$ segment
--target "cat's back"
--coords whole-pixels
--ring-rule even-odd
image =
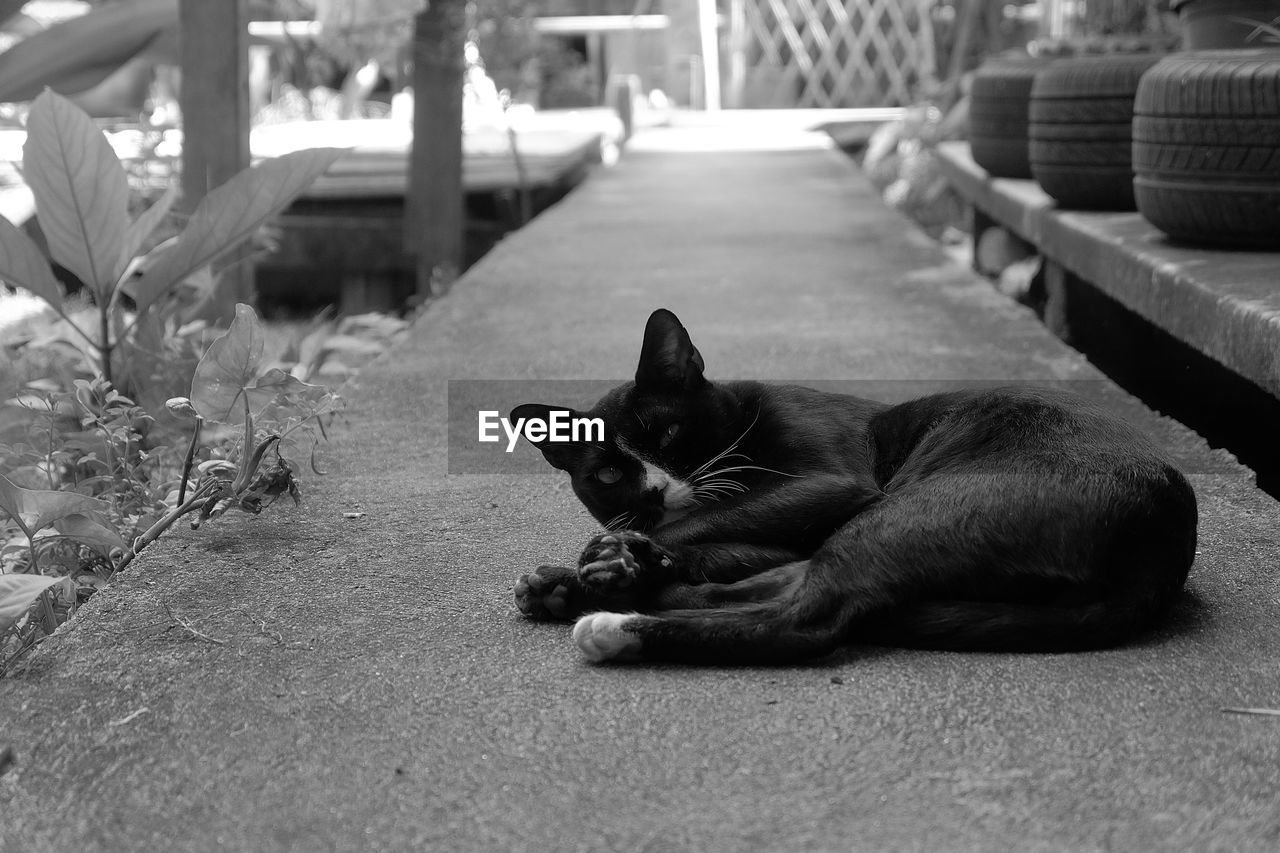
[[[1052,387],[1008,386],[932,395],[893,407],[872,419],[872,433],[883,465],[895,467],[894,479],[925,474],[933,470],[974,465],[988,471],[1008,470],[1051,475],[1057,478],[1108,476],[1166,481],[1178,474],[1171,458],[1136,427],[1073,392]]]
[[[825,470],[829,472],[844,469],[864,476],[868,465],[868,435],[872,418],[890,408],[888,404],[864,398],[819,390],[805,386],[744,381],[724,384],[752,420],[748,431],[752,445],[768,448],[767,455],[779,463],[801,471]]]

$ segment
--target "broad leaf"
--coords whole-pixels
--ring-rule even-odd
[[[178,0],[124,0],[94,7],[86,14],[66,20],[27,36],[0,55],[0,102],[26,101],[35,97],[47,87],[66,94],[74,94],[95,86],[148,46],[160,32],[178,22]]]
[[[109,556],[112,549],[125,549],[127,546],[117,530],[113,527],[96,517],[79,513],[75,513],[55,521],[52,526],[60,534],[105,556]]]
[[[134,292],[138,311],[142,312],[173,286],[196,270],[219,259],[253,234],[260,225],[286,207],[344,153],[344,149],[316,148],[291,153],[265,161],[250,169],[243,171],[212,191],[198,204],[187,226],[173,247],[144,272]]]
[[[178,182],[173,182],[162,196],[128,225],[123,238],[119,263],[120,271],[124,271],[132,261],[149,235],[158,227],[171,208],[178,195]]]
[[[76,514],[105,512],[110,506],[97,499],[71,492],[62,491],[27,489],[17,485],[4,476],[0,474],[0,509],[16,521],[27,534],[31,535],[58,520]]]
[[[189,396],[196,409],[208,420],[230,424],[242,423],[244,408],[241,398],[255,376],[262,358],[264,343],[263,331],[256,314],[249,305],[237,304],[235,317],[228,331],[214,341],[197,365]]]
[[[121,270],[121,248],[127,221],[128,188],[125,173],[109,143],[84,111],[53,91],[46,91],[33,102],[28,121],[28,134],[24,146],[24,176],[35,197],[38,218],[53,258],[77,276],[94,294],[99,306],[108,303]]]
[[[1,574],[0,579],[0,635],[4,635],[19,622],[39,596],[47,589],[65,580],[65,578],[31,574]]]
[[[4,217],[0,216],[0,279],[11,285],[25,289],[49,303],[57,310],[62,311],[62,298],[61,289],[52,271],[48,260],[30,238]]]
[[[250,403],[250,408],[263,427],[273,424],[282,424],[291,419],[301,420],[326,410],[334,397],[327,387],[304,382],[278,368],[271,368],[246,388]]]

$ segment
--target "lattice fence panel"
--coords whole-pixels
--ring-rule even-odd
[[[930,12],[934,0],[733,0],[738,30],[732,48],[740,53],[742,107],[809,107],[828,108],[905,105],[913,100],[921,84],[934,79],[934,48]]]

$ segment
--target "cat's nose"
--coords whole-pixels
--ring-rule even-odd
[[[664,496],[665,494],[664,490],[659,488],[650,488],[644,494],[643,499],[648,504],[660,507],[664,506],[665,502]]]

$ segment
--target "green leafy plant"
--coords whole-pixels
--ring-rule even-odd
[[[339,398],[323,386],[306,384],[275,368],[259,373],[263,349],[261,324],[250,306],[240,304],[231,328],[213,343],[198,366],[190,398],[171,398],[167,407],[178,416],[192,419],[195,424],[173,508],[142,533],[121,556],[116,570],[122,569],[181,516],[199,510],[194,526],[233,507],[255,514],[277,497],[286,493],[296,501],[301,497],[294,476],[299,464],[281,455],[281,445],[310,450],[318,440],[312,431],[321,428],[321,418],[335,409]],[[205,425],[239,426],[239,438],[231,452],[192,469]]]
[[[1245,38],[1246,44],[1258,41],[1271,44],[1280,43],[1280,16],[1268,22],[1264,22],[1246,18],[1232,17],[1228,19],[1233,23],[1249,26],[1254,28]]]
[[[103,381],[77,383],[74,399],[84,430],[78,447],[66,436],[29,472],[100,494],[101,498],[66,490],[25,488],[0,474],[0,513],[10,518],[20,532],[0,552],[21,574],[0,574],[4,578],[33,575],[41,581],[10,581],[0,586],[0,652],[7,633],[17,641],[14,657],[70,616],[76,603],[57,608],[40,595],[54,586],[42,579],[54,563],[62,576],[75,578],[83,568],[86,550],[100,563],[94,579],[121,571],[180,518],[197,512],[192,528],[233,508],[255,515],[283,494],[301,500],[296,478],[301,459],[312,455],[325,417],[336,409],[340,399],[325,387],[306,383],[275,367],[263,369],[264,331],[252,307],[240,304],[231,327],[211,345],[196,368],[190,396],[168,400],[169,412],[194,424],[177,480],[157,479],[166,496],[159,499],[150,477],[139,474],[148,456],[140,450],[139,421],[148,417]],[[122,526],[135,531],[126,541],[117,530]],[[0,654],[0,672],[7,657]]]
[[[0,474],[0,510],[10,517],[24,535],[32,566],[37,566],[40,551],[63,540],[74,540],[78,545],[101,551],[125,546],[119,535],[104,519],[110,507],[105,502],[73,492],[24,489]],[[2,574],[0,578],[0,640],[11,632],[26,628],[26,635],[18,637],[20,648],[24,648],[40,633],[52,633],[75,605],[61,607],[63,614],[60,618],[51,599],[43,595],[67,578],[36,574]],[[37,619],[25,618],[38,601],[42,610]],[[0,657],[0,668],[6,662]]]
[[[214,284],[213,266],[224,259],[270,218],[279,213],[341,155],[341,149],[320,148],[294,152],[265,162],[236,176],[204,197],[177,238],[140,255],[149,235],[163,222],[177,196],[172,190],[132,220],[128,214],[128,188],[124,170],[102,133],[82,110],[55,93],[47,90],[32,103],[22,169],[35,199],[38,220],[45,235],[51,259],[79,279],[93,303],[93,311],[74,315],[68,311],[61,287],[48,260],[32,240],[6,220],[0,219],[0,279],[25,289],[49,303],[76,336],[84,342],[101,375],[110,382],[116,370],[112,356],[125,344],[138,348],[137,330],[147,317],[172,315],[174,290],[184,284],[196,292],[196,299],[207,298]]]
[[[0,102],[25,101],[35,97],[47,86],[65,94],[79,93],[93,88],[134,57],[142,53],[157,40],[165,29],[178,26],[179,15],[178,0],[121,0],[89,10],[86,14],[63,21],[28,36],[0,55]],[[0,4],[0,24],[17,11],[24,3],[7,1]]]
[[[337,406],[337,396],[265,362],[263,327],[250,306],[238,305],[232,326],[197,357],[203,337],[186,321],[191,303],[207,298],[215,286],[217,265],[332,164],[340,149],[313,149],[262,162],[207,194],[176,237],[147,250],[149,236],[170,215],[173,191],[133,218],[128,215],[128,189],[120,162],[87,114],[48,90],[31,104],[23,174],[31,188],[50,257],[14,225],[0,217],[0,279],[45,301],[59,319],[22,356],[52,372],[13,383],[14,397],[0,400],[0,482],[0,668],[70,616],[77,604],[183,516],[198,512],[194,526],[233,507],[255,514],[280,495],[299,496],[296,477],[321,436],[321,420]],[[155,398],[156,386],[172,384],[174,362],[194,365],[188,397],[170,400],[167,414]],[[154,439],[159,415],[191,429],[184,456]],[[68,297],[53,270],[55,263],[79,280],[84,296]],[[141,403],[121,392],[115,377],[147,395]],[[181,426],[166,432],[182,443]]]

